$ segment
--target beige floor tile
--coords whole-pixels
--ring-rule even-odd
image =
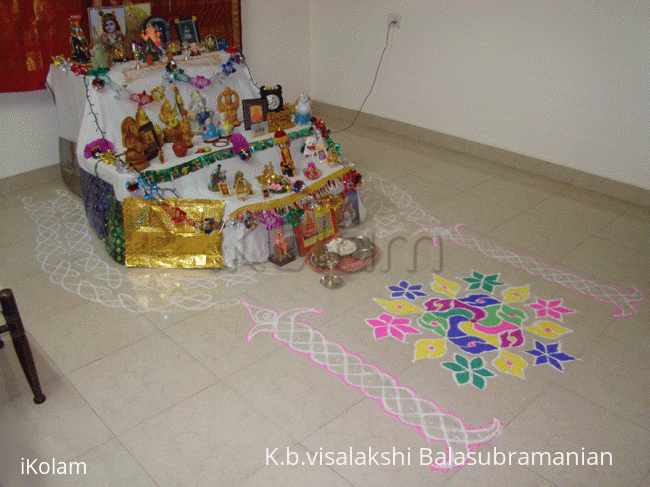
[[[268,418],[261,414],[243,398],[220,382],[117,437],[137,461],[151,476],[158,485],[186,485],[189,479],[197,485],[236,485],[264,466],[266,461],[266,449],[282,451],[296,443]]]
[[[320,460],[315,452],[310,452],[299,444],[289,449],[289,453],[285,448],[281,455],[279,451],[267,461],[265,466],[246,479],[240,486],[245,487],[292,486],[307,485],[315,487],[352,487],[352,485],[337,474],[328,466],[320,464]]]
[[[4,343],[4,347],[0,350],[0,404],[4,403],[26,393],[31,392],[31,389],[20,363],[15,349],[10,334],[3,334],[2,339]],[[27,338],[37,372],[41,388],[53,381],[63,377],[63,375],[54,364],[37,342],[27,333]]]
[[[98,415],[114,433],[123,432],[131,428],[213,384],[217,378],[165,335],[156,334],[77,370],[68,375],[70,381]]]
[[[556,487],[556,485],[547,479],[525,467],[516,465],[499,465],[500,462],[504,461],[498,453],[495,458],[493,449],[489,445],[481,450],[481,457],[477,456],[476,465],[468,465],[464,467],[451,478],[445,485],[445,487],[492,487],[497,479],[501,485],[507,485],[533,487]],[[479,460],[485,464],[487,465],[480,465]],[[490,455],[488,458],[488,451]]]
[[[559,384],[575,393],[611,410],[615,413],[638,425],[650,430],[650,411],[648,407],[650,400],[650,368],[648,364],[649,354],[643,348],[628,345],[614,336],[602,335],[581,355],[581,360],[571,366],[570,371],[554,380]]]
[[[334,458],[340,456],[344,464],[330,467],[355,487],[377,487],[409,484],[416,485],[444,485],[445,481],[451,477],[452,473],[431,470],[429,465],[439,452],[444,452],[443,444],[430,442],[421,437],[415,429],[405,426],[398,420],[385,413],[375,400],[365,399],[301,442],[310,452],[322,452],[325,457],[329,451]],[[364,454],[367,458],[374,452],[378,452],[377,464],[368,462],[364,465],[345,463],[346,458],[350,458],[350,450],[353,458]]]
[[[509,207],[521,211],[534,206],[555,195],[554,193],[541,189],[536,188],[535,186],[519,182],[501,178],[493,178],[484,183],[477,186],[473,192],[480,196],[484,201],[489,200]]]
[[[35,256],[35,248],[34,239],[27,239],[0,248],[0,284],[4,288],[12,288],[15,282],[20,280],[25,277],[31,277],[39,275],[43,272],[40,265]]]
[[[21,458],[37,459],[50,462],[53,457],[57,461],[67,462],[104,443],[112,437],[110,432],[89,406],[64,378],[44,385],[44,392],[47,398],[43,404],[36,406],[33,402],[33,396],[28,393],[0,406],[0,435],[3,439],[3,453],[0,457],[0,485],[13,486],[33,486],[32,481],[21,474]]]
[[[298,441],[309,435],[364,398],[357,391],[343,384],[339,378],[331,375],[323,368],[312,363],[307,356],[282,348],[270,354],[240,371],[227,377],[224,381],[271,420]],[[257,337],[251,342],[251,347],[255,346],[258,339],[263,337]]]
[[[466,232],[476,234],[497,231],[503,225],[517,217],[522,210],[488,200],[481,194],[474,191],[461,192],[453,197],[427,206],[427,211],[438,218],[456,223],[464,223]]]
[[[238,371],[283,346],[272,340],[258,340],[254,346],[247,343],[245,339],[249,330],[253,325],[250,321],[244,307],[240,304],[239,306],[217,311],[210,310],[198,314],[183,322],[165,329],[165,333],[197,360],[208,368],[219,378],[224,378]]]
[[[530,213],[538,217],[547,224],[568,227],[573,229],[578,228],[584,231],[594,232],[606,226],[620,216],[620,212],[613,211],[592,206],[579,202],[574,201],[567,197],[558,195],[547,199],[527,210]]]
[[[551,456],[568,452],[577,452],[579,462],[583,451],[587,459],[592,451],[600,458],[602,452],[611,452],[612,463],[610,467],[608,455],[602,457],[606,463],[601,466],[587,465],[583,466],[549,465],[528,465],[532,470],[558,485],[601,486],[626,486],[639,484],[647,473],[647,459],[650,454],[650,437],[647,430],[627,420],[615,413],[561,387],[552,385],[541,394],[514,420],[507,426],[501,436],[492,441],[492,445],[503,451],[526,452],[549,452]]]
[[[650,254],[650,222],[634,217],[624,215],[619,217],[608,225],[597,232],[596,236],[627,246],[644,253]],[[646,258],[650,259],[650,255]]]
[[[632,282],[637,285],[647,284],[650,273],[650,260],[647,253],[642,253],[627,246],[601,238],[591,237],[562,257],[561,262],[574,268],[610,282]]]
[[[527,253],[543,259],[558,259],[574,250],[587,240],[591,234],[579,227],[568,232],[566,228],[551,224],[534,214],[524,213],[516,216],[488,231],[489,238],[494,237],[506,242],[507,248],[514,247],[523,248]],[[471,233],[471,225],[469,225],[467,231]]]
[[[302,258],[280,269],[271,263],[210,270],[129,269],[112,261],[89,227],[85,239],[59,231],[64,253],[37,244],[39,228],[29,215],[43,216],[64,185],[55,166],[13,188],[0,180],[0,218],[6,224],[0,232],[0,284],[14,289],[48,399],[44,405],[35,405],[8,339],[0,360],[0,438],[17,437],[8,455],[0,455],[0,485],[36,485],[15,472],[21,457],[36,454],[88,461],[89,473],[80,485],[167,485],[243,485],[451,485],[529,485],[650,486],[647,399],[647,349],[650,342],[650,263],[648,246],[650,219],[646,208],[501,165],[359,125],[333,136],[344,154],[365,177],[361,190],[369,218],[344,234],[375,236],[381,255],[371,270],[342,275],[346,284],[338,290],[325,289]],[[388,311],[374,299],[392,299],[386,287],[403,281],[422,284],[429,295],[434,275],[462,283],[474,271],[498,276],[507,285],[494,291],[498,298],[507,286],[529,285],[530,299],[520,303],[528,325],[539,321],[530,305],[539,299],[557,299],[574,311],[558,323],[571,331],[542,343],[558,342],[576,360],[565,362],[564,374],[547,364],[528,365],[524,380],[504,375],[489,378],[485,390],[456,385],[450,372],[439,364],[456,354],[451,346],[442,358],[414,360],[415,337],[376,339],[368,320]],[[469,426],[482,426],[496,415],[506,424],[503,433],[477,452],[585,449],[614,452],[614,467],[467,466],[458,471],[437,473],[418,463],[420,447],[442,452],[443,445],[425,440],[417,431],[385,413],[378,404],[263,332],[247,344],[245,337],[252,325],[241,301],[280,312],[297,307],[321,309],[298,317],[325,336],[466,421]],[[287,462],[286,447],[296,451],[301,462],[312,456],[353,451],[411,452],[412,465],[268,465],[266,449],[278,448],[277,460]],[[443,241],[441,255],[419,245],[417,266],[412,266],[413,242],[420,237],[418,222],[441,227],[464,222],[462,242]],[[637,287],[646,298],[625,308],[631,317],[617,318],[616,300]],[[526,330],[522,354],[533,347],[537,336]],[[42,485],[78,485],[73,478],[58,478]],[[71,195],[70,203],[83,212],[82,199]],[[348,123],[327,120],[331,129]],[[489,369],[495,355],[484,354]],[[119,432],[116,440],[106,425]]]
[[[26,327],[62,372],[66,374],[100,359],[157,332],[155,327],[145,320],[141,315],[111,308],[98,307],[92,304],[84,304],[71,309],[66,313],[59,313],[47,319],[33,323],[25,322]]]
[[[646,487],[650,486],[650,473],[649,473],[644,480],[639,486],[640,487]]]
[[[81,487],[91,485],[97,487],[156,487],[156,483],[115,438],[74,459],[74,461],[85,464],[85,475],[77,475],[58,476],[48,478],[48,485],[55,487]]]
[[[29,330],[32,325],[61,313],[66,313],[90,303],[75,293],[68,292],[58,284],[51,281],[48,276],[41,274],[36,274],[29,277],[25,277],[10,284],[24,325]]]

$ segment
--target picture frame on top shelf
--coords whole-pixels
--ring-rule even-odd
[[[255,99],[247,99],[242,101],[242,107],[245,130],[251,130],[252,125],[256,125],[267,121],[268,109],[268,102],[266,98],[259,98]]]
[[[110,47],[114,44],[125,40],[127,32],[127,21],[124,7],[104,7],[102,8],[88,8],[88,18],[90,30],[90,38],[94,44],[99,43]]]
[[[160,42],[163,47],[166,47],[169,41],[171,41],[171,30],[168,22],[164,19],[160,17],[154,16],[150,16],[142,23],[141,30],[142,34],[146,32],[147,28],[152,27],[156,29],[160,34]]]
[[[193,17],[187,17],[177,18],[174,20],[176,32],[180,43],[186,45],[193,43],[200,44],[200,37],[196,17],[192,16]]]
[[[210,34],[205,37],[204,42],[204,46],[207,52],[214,52],[219,50],[216,36]]]
[[[301,255],[307,254],[315,245],[319,239],[326,243],[338,234],[338,226],[336,216],[334,210],[329,207],[322,207],[318,206],[312,209],[306,210],[300,223],[296,226],[295,231],[299,251]]]

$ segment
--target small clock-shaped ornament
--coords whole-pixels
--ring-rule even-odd
[[[260,97],[267,99],[268,103],[268,110],[274,112],[279,112],[283,110],[284,106],[282,94],[282,87],[279,85],[268,88],[264,86],[260,87]]]

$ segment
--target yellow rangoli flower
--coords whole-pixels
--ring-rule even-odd
[[[508,303],[513,302],[518,302],[526,300],[530,297],[529,288],[527,284],[526,286],[516,287],[507,289],[503,292],[504,302]]]
[[[458,284],[452,281],[447,280],[437,275],[434,275],[434,281],[430,283],[432,289],[437,292],[444,294],[452,298],[454,297],[459,288]]]
[[[383,306],[387,310],[394,313],[403,314],[418,313],[422,313],[425,311],[420,308],[412,304],[407,301],[399,300],[392,300],[392,301],[375,298],[374,301]]]
[[[518,377],[524,380],[524,369],[527,368],[527,363],[524,359],[513,353],[502,350],[499,356],[492,362],[493,366],[501,371]]]
[[[571,332],[572,330],[563,327],[553,322],[549,321],[538,321],[532,325],[525,327],[526,330],[544,338],[556,338],[568,332]]]
[[[445,339],[421,339],[416,342],[415,347],[415,354],[414,361],[424,358],[436,358],[442,356],[446,352]]]

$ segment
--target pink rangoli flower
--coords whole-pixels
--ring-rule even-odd
[[[529,305],[532,308],[536,310],[536,316],[539,317],[549,316],[557,319],[561,321],[563,320],[563,313],[572,313],[575,311],[561,306],[563,300],[561,299],[546,301],[537,297],[537,303]]]
[[[420,331],[410,326],[410,318],[398,318],[388,314],[384,313],[377,319],[367,319],[366,321],[370,326],[374,327],[374,333],[375,339],[380,339],[390,335],[394,338],[404,342],[405,334],[419,334]]]

